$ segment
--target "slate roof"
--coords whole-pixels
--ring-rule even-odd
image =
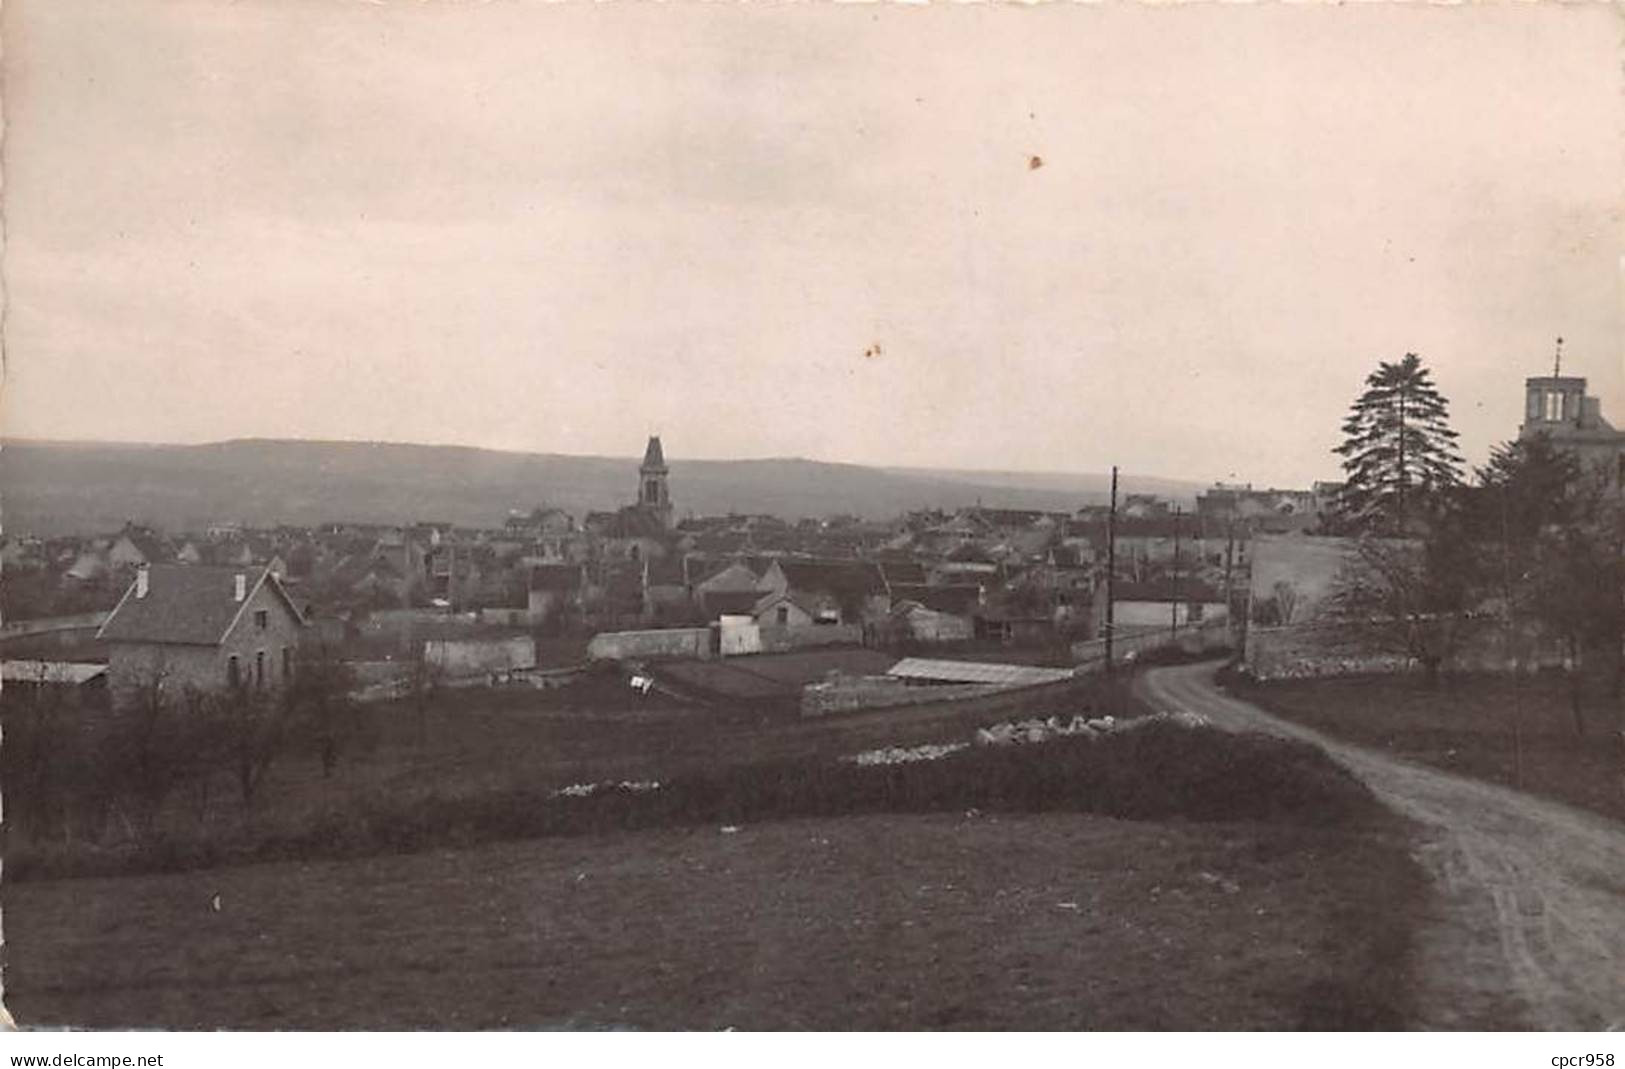
[[[707,617],[713,617],[724,614],[739,615],[751,615],[756,605],[762,598],[762,593],[758,591],[730,590],[705,592],[701,598]]]
[[[976,585],[960,585],[930,586],[922,584],[893,584],[892,593],[894,601],[912,601],[928,609],[939,612],[965,616],[973,615],[980,604],[980,587]]]
[[[269,584],[295,618],[303,622],[301,614],[279,582],[263,567],[249,569],[178,565],[157,565],[148,567],[149,589],[145,598],[134,597],[134,581],[96,636],[105,641],[200,645],[217,645],[224,639],[235,620],[261,584]],[[247,595],[242,603],[234,599],[235,576],[247,575]]]
[[[640,470],[645,471],[665,471],[666,465],[663,456],[663,451],[659,436],[651,436],[646,447],[646,452]]]
[[[353,589],[371,577],[379,581],[392,581],[402,578],[400,570],[386,557],[360,553],[345,558],[337,563],[328,574],[328,580],[347,589]]]
[[[784,558],[777,562],[791,590],[832,594],[844,597],[886,594],[886,584],[877,566],[871,563],[852,561],[797,560]]]
[[[748,561],[741,560],[718,565],[697,566],[691,562],[689,573],[690,581],[696,585],[715,584],[711,590],[745,591],[760,594],[760,580],[765,568],[760,571],[752,567]]]

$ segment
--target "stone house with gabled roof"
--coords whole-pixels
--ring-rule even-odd
[[[858,623],[885,619],[891,608],[886,582],[878,566],[871,562],[780,558],[774,560],[762,578],[762,586],[772,592],[799,596],[799,607],[816,606],[815,616],[822,622]],[[834,619],[829,618],[834,607]]]
[[[813,594],[801,591],[790,590],[786,591],[771,591],[761,596],[749,611],[758,625],[794,628],[801,628],[824,624],[837,624],[842,622],[840,605],[829,594]]]
[[[261,691],[280,690],[291,679],[305,619],[273,572],[263,567],[249,569],[177,565],[142,567],[96,636],[109,646],[109,686],[115,710],[129,703],[142,687],[160,677],[163,690],[178,697],[183,691],[221,692],[237,687]]]
[[[746,560],[737,560],[718,565],[704,563],[695,558],[688,558],[690,585],[698,595],[703,596],[721,593],[754,593],[759,595],[769,588],[763,584],[762,576],[766,569],[766,565],[759,571]]]

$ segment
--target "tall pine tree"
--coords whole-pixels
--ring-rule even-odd
[[[1400,362],[1383,362],[1366,380],[1367,389],[1355,402],[1343,425],[1344,442],[1333,451],[1342,456],[1347,479],[1334,504],[1340,527],[1350,533],[1397,536],[1413,533],[1446,491],[1461,484],[1462,459],[1454,444],[1458,436],[1448,425],[1448,403],[1432,384],[1429,373],[1415,353],[1407,353]]]

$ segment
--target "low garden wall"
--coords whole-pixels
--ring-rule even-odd
[[[515,671],[532,669],[537,665],[534,641],[527,635],[499,639],[434,640],[425,643],[425,658],[452,678],[498,674],[505,675]]]
[[[860,624],[824,624],[793,627],[759,626],[761,652],[772,653],[837,645],[861,645],[863,638],[863,630]]]
[[[1259,680],[1306,678],[1373,673],[1399,673],[1417,668],[1415,661],[1404,654],[1376,648],[1374,643],[1349,630],[1327,625],[1301,624],[1272,628],[1250,627],[1247,637],[1244,660],[1248,673]],[[1443,670],[1473,672],[1505,672],[1514,666],[1508,657],[1505,632],[1494,617],[1479,617],[1462,623]],[[1564,662],[1561,644],[1534,624],[1521,625],[1514,643],[1523,669],[1561,666]]]
[[[652,658],[677,658],[708,659],[712,657],[712,631],[708,628],[673,628],[634,631],[604,632],[594,635],[588,645],[587,654],[591,660],[630,660]]]
[[[1412,666],[1409,658],[1360,646],[1328,629],[1305,626],[1263,628],[1253,625],[1247,633],[1244,661],[1248,672],[1253,678],[1262,680],[1308,678],[1366,673],[1403,672]]]

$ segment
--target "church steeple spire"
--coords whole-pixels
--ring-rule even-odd
[[[671,527],[672,510],[667,480],[669,472],[664,459],[662,446],[659,436],[650,436],[639,472],[640,476],[638,500],[638,506],[657,515],[664,526]]]
[[[661,442],[659,436],[650,436],[640,471],[645,472],[657,472],[663,474],[667,472]]]

